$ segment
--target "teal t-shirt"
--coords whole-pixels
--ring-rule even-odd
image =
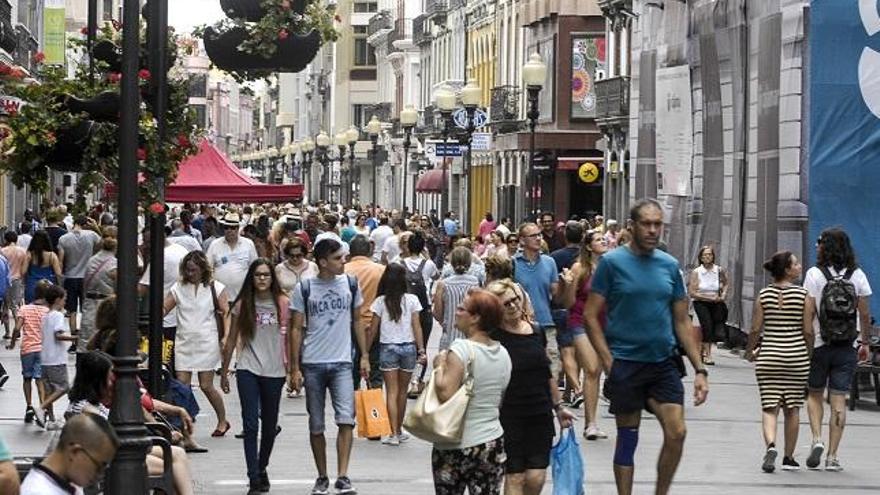
[[[677,260],[668,254],[656,249],[649,255],[637,256],[626,245],[609,252],[602,257],[593,276],[591,290],[606,298],[607,316],[606,338],[613,358],[642,362],[661,362],[671,357],[675,352],[676,342],[673,325],[672,303],[687,297]]]
[[[10,451],[8,447],[2,437],[0,437],[0,462],[8,461],[12,460],[12,456]]]

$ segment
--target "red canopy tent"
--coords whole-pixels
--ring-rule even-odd
[[[222,153],[212,144],[205,140],[200,145],[200,151],[180,164],[178,176],[174,183],[166,187],[166,201],[175,203],[192,202],[217,203],[221,202],[234,203],[243,203],[252,202],[256,203],[271,202],[283,203],[301,201],[303,194],[303,184],[264,184],[249,176],[240,170]]]

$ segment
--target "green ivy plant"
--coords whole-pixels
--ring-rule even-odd
[[[21,99],[24,103],[18,111],[13,111],[0,131],[0,170],[9,175],[13,183],[19,187],[27,184],[39,192],[46,192],[49,187],[49,169],[53,164],[47,160],[60,133],[89,119],[88,115],[71,113],[63,104],[65,96],[88,99],[105,92],[119,92],[122,75],[110,71],[104,62],[96,62],[96,80],[90,81],[88,63],[82,62],[75,67],[75,76],[69,79],[65,70],[58,66],[37,65],[38,82],[25,80],[12,74],[5,75],[0,67],[0,89],[5,94]],[[160,142],[156,126],[156,118],[142,102],[139,123],[139,168],[145,179],[140,184],[140,201],[146,207],[158,201],[159,193],[152,179],[163,178],[168,185],[177,177],[179,163],[198,151],[198,143],[203,131],[198,127],[195,113],[188,105],[188,82],[180,70],[173,69],[168,76],[169,103],[166,118],[166,138]],[[84,147],[77,192],[86,193],[109,183],[118,183],[119,170],[118,151],[119,122],[93,122],[91,140]],[[117,44],[122,40],[119,23],[107,23],[96,32],[97,41],[108,40]],[[142,95],[148,95],[152,75],[146,67],[131,76],[138,78]],[[177,36],[172,31],[168,41],[170,59],[176,59],[179,47]],[[85,37],[69,41],[70,48],[85,53]],[[146,53],[146,36],[143,30],[140,37],[142,53]]]

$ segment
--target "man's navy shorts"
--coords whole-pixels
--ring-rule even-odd
[[[684,390],[679,371],[672,359],[657,363],[649,363],[614,359],[611,370],[606,379],[604,386],[605,395],[610,401],[609,411],[613,414],[623,414],[639,412],[644,409],[650,411],[647,402],[649,398],[661,403],[684,404]]]

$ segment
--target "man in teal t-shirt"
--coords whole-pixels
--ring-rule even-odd
[[[611,402],[610,410],[615,416],[618,434],[614,458],[614,471],[619,493],[632,494],[634,466],[633,458],[637,443],[642,408],[658,416],[664,433],[664,441],[658,469],[656,493],[662,495],[668,492],[683,449],[685,427],[683,414],[684,392],[681,377],[684,370],[677,349],[679,344],[683,346],[696,374],[694,385],[695,405],[705,402],[708,391],[707,375],[691,333],[687,297],[677,260],[656,248],[663,231],[663,208],[656,200],[646,199],[635,203],[630,212],[633,240],[603,256],[592,278],[591,292],[585,308],[585,322],[589,329],[589,336],[606,372],[605,393]],[[604,306],[607,311],[607,326],[603,328],[598,318]]]

